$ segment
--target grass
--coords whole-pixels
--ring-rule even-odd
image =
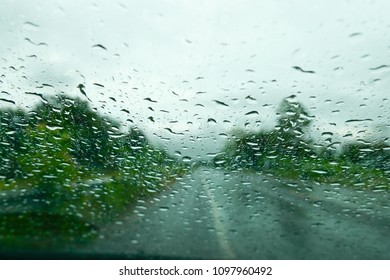
[[[64,184],[54,181],[53,185],[29,179],[17,180],[11,180],[4,188],[5,182],[1,181],[0,190],[17,190],[17,199],[9,201],[3,197],[4,209],[8,207],[13,212],[8,214],[0,214],[0,248],[31,249],[37,250],[46,249],[60,249],[70,244],[84,244],[92,241],[96,238],[99,226],[113,221],[129,211],[137,200],[153,196],[175,182],[176,178],[185,174],[187,170],[184,165],[174,163],[164,166],[144,164],[142,170],[120,170],[105,172],[99,174],[83,173],[83,177],[78,182],[68,182]],[[104,178],[103,182],[91,184],[89,180]],[[36,190],[29,197],[28,190]]]
[[[68,244],[73,243],[81,244],[93,240],[97,234],[97,228],[87,221],[76,216],[37,212],[36,213],[12,213],[0,215],[0,246],[2,251],[12,249],[19,249],[28,250],[33,249],[40,250],[55,247],[60,248]]]
[[[275,162],[272,168],[266,171],[267,172],[275,176],[292,180],[299,180],[310,181],[322,184],[334,184],[346,187],[350,187],[362,189],[368,189],[372,190],[380,188],[380,189],[390,191],[390,179],[385,170],[368,167],[344,161],[309,160],[301,160],[283,159]]]
[[[318,158],[295,158],[287,156],[265,161],[262,157],[257,162],[251,164],[247,163],[243,164],[239,162],[232,164],[226,163],[222,164],[223,167],[234,170],[240,170],[257,171],[283,179],[293,181],[299,181],[312,182],[320,184],[335,185],[360,189],[371,190],[390,191],[390,179],[389,172],[384,169],[369,167],[339,159],[335,160],[329,160]]]

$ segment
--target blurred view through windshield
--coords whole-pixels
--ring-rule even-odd
[[[18,1],[2,0],[0,4],[0,66],[0,258],[231,259],[390,259],[390,101],[390,22],[387,12],[390,6],[386,1],[331,1],[315,3],[311,1],[177,1],[169,0],[144,2],[74,1]]]

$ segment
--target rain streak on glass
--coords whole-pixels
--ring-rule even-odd
[[[163,1],[158,3],[90,1],[47,2],[42,0],[14,2],[7,0],[0,2],[0,62],[0,258],[54,258],[207,259],[390,259],[390,103],[387,92],[390,86],[389,2],[383,0],[372,3],[337,1],[316,3],[306,0],[301,3],[248,0],[242,3],[234,1]]]

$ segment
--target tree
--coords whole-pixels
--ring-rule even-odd
[[[284,153],[301,157],[313,154],[313,152],[310,146],[311,140],[309,137],[305,137],[307,130],[311,123],[312,116],[309,115],[305,107],[299,102],[295,100],[295,95],[285,98],[281,103],[278,109],[277,116],[278,114],[278,124],[275,128],[278,132],[279,144],[277,147],[280,153]]]
[[[363,141],[363,143],[354,142],[345,144],[342,149],[340,156],[341,159],[347,161],[351,163],[358,164],[366,167],[377,168],[385,170],[390,170],[390,146],[383,141],[373,142]]]
[[[24,128],[29,125],[29,118],[26,112],[20,109],[15,110],[13,109],[2,109],[0,112],[0,176],[7,178],[15,178],[18,174],[19,170],[16,158],[18,153],[22,150],[27,149],[27,147],[23,146],[22,142],[25,136],[25,132]]]
[[[293,96],[288,97],[283,100],[279,106],[277,113],[278,117],[278,124],[277,128],[280,128],[282,132],[294,135],[298,137],[305,133],[307,129],[311,123],[311,117],[308,113],[306,109],[302,104],[295,100],[295,95],[291,95]]]
[[[292,167],[299,164],[315,153],[311,147],[311,138],[305,135],[311,122],[311,118],[303,105],[295,100],[295,96],[291,96],[284,99],[279,106],[277,114],[278,118],[276,127],[270,131],[248,132],[241,130],[236,130],[231,133],[231,138],[225,146],[222,151],[214,160],[215,164],[220,165],[234,167],[241,167],[257,169],[269,169],[276,165]]]
[[[17,162],[24,179],[28,179],[29,185],[42,187],[46,190],[48,188],[54,188],[58,185],[62,185],[67,182],[72,182],[78,178],[78,168],[73,157],[70,155],[68,146],[69,140],[69,134],[65,131],[48,129],[44,124],[40,124],[37,128],[32,127],[27,129],[23,140],[22,145],[29,148],[18,153],[17,158]]]
[[[114,128],[118,126],[115,122],[100,115],[90,107],[89,103],[78,98],[73,99],[64,95],[57,96],[59,97],[49,99],[48,103],[41,103],[35,109],[35,115],[36,125],[45,124],[50,127],[63,129],[69,133],[69,153],[74,156],[78,163],[94,168],[108,168],[114,165],[112,140],[110,136],[113,132]]]

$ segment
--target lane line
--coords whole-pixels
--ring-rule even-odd
[[[202,179],[202,184],[207,196],[208,196],[210,205],[211,207],[211,213],[213,218],[214,226],[216,230],[217,239],[219,244],[219,246],[223,253],[225,258],[228,259],[235,259],[237,258],[228,240],[227,228],[225,226],[223,222],[223,216],[220,209],[217,206],[217,204],[209,188],[206,180]]]

